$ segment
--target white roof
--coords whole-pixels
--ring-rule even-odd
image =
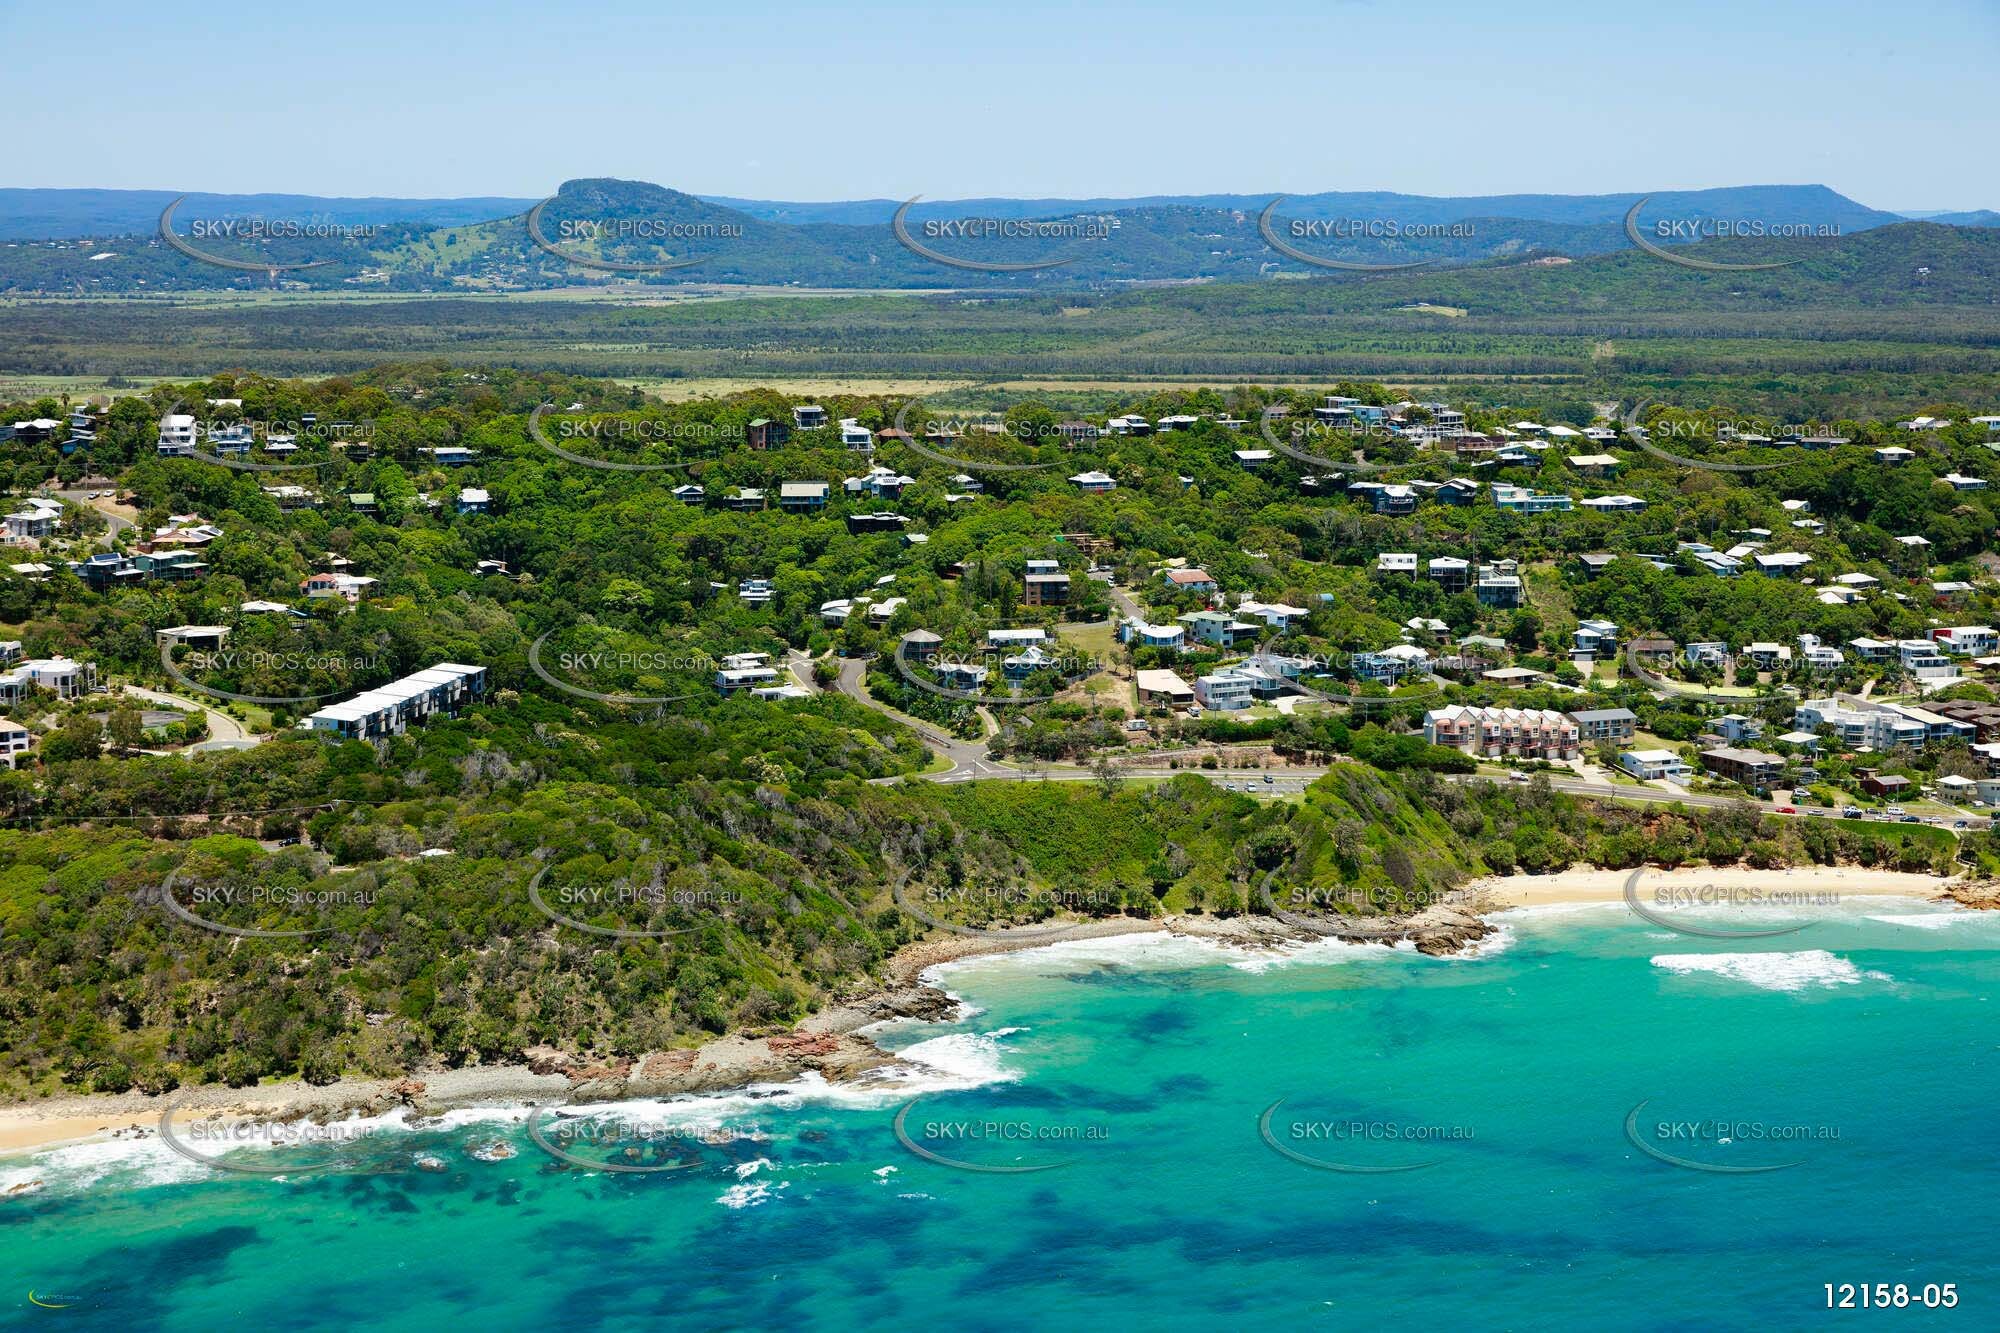
[[[479,674],[484,668],[454,663],[441,663],[433,667],[356,696],[352,699],[320,709],[310,718],[334,721],[359,721],[372,714],[426,693],[439,686],[453,683],[467,676]]]

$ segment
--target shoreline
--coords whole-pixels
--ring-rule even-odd
[[[1799,892],[1830,893],[1840,897],[1909,897],[1937,902],[1954,901],[1951,886],[1959,882],[1955,878],[1852,866],[1759,869],[1741,866],[1725,867],[1693,866],[1670,870],[1646,866],[1640,885],[1648,894],[1663,889],[1710,890],[1743,902],[1770,895],[1775,906],[1783,903],[1773,895]],[[1632,870],[1570,869],[1546,875],[1521,874],[1485,878],[1466,886],[1494,910],[1566,904],[1621,904]]]
[[[530,1049],[524,1062],[429,1071],[393,1078],[340,1080],[321,1086],[295,1082],[252,1088],[200,1085],[165,1094],[74,1094],[0,1106],[0,1162],[96,1140],[154,1137],[169,1105],[226,1119],[330,1121],[406,1108],[416,1117],[472,1106],[572,1105],[732,1091],[760,1083],[792,1083],[810,1072],[837,1084],[904,1063],[869,1039],[862,1029],[890,1020],[948,1021],[959,1002],[923,977],[940,964],[1079,940],[1162,934],[1242,949],[1271,951],[1324,939],[1391,945],[1405,942],[1434,957],[1464,954],[1498,929],[1487,917],[1515,908],[1562,904],[1620,904],[1629,870],[1572,869],[1549,875],[1511,875],[1473,881],[1413,915],[1293,923],[1262,916],[1120,917],[976,936],[949,934],[911,942],[883,963],[880,984],[836,998],[786,1032],[724,1035],[703,1045],[596,1063],[547,1047]],[[1855,896],[1899,896],[1980,908],[2000,907],[2000,893],[1971,894],[1959,880],[1857,867],[1809,867],[1762,871],[1740,866],[1647,871],[1646,888],[1700,886],[1744,894],[1806,889]]]

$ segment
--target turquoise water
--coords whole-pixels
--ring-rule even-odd
[[[1482,957],[1441,961],[1379,948],[1318,946],[1278,962],[1165,939],[1088,942],[953,965],[941,981],[977,1009],[953,1025],[900,1026],[883,1039],[927,1063],[920,1079],[874,1090],[816,1089],[624,1109],[630,1119],[736,1132],[673,1147],[679,1171],[627,1175],[562,1167],[528,1140],[519,1111],[460,1115],[436,1131],[386,1130],[343,1152],[357,1169],[288,1178],[226,1177],[172,1157],[159,1143],[91,1145],[0,1167],[0,1185],[41,1178],[42,1192],[1,1202],[8,1327],[216,1330],[230,1327],[450,1329],[1029,1327],[1372,1327],[1391,1319],[1483,1328],[1795,1328],[1853,1319],[1994,1327],[2000,1316],[2000,1264],[1988,1200],[2000,1173],[1993,995],[2000,986],[2000,917],[1851,899],[1838,917],[1776,940],[1720,941],[1673,935],[1610,907],[1509,914],[1506,938]],[[1957,1284],[1957,1309],[1830,1313],[1823,1283]],[[918,1147],[977,1166],[1055,1166],[1013,1175],[961,1170],[918,1157],[895,1137],[893,1115],[914,1099],[904,1130]],[[1347,1168],[1423,1165],[1395,1172],[1320,1169],[1285,1156],[1259,1135],[1259,1116],[1278,1100],[1269,1137],[1294,1153]],[[1642,1143],[1695,1166],[1783,1168],[1724,1175],[1658,1160],[1630,1140],[1626,1118],[1644,1101],[1633,1131]],[[519,1149],[510,1160],[477,1161],[467,1147],[500,1136]],[[572,1154],[630,1163],[622,1148],[561,1139]],[[1031,1137],[949,1137],[947,1130],[991,1123]],[[443,1171],[415,1170],[414,1154],[435,1154]],[[1714,1122],[1689,1136],[1659,1124]]]

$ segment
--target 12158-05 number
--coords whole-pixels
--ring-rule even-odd
[[[1849,1309],[1856,1308],[1907,1308],[1914,1305],[1929,1309],[1948,1309],[1956,1307],[1959,1300],[1956,1283],[1928,1284],[1915,1290],[1906,1284],[1875,1284],[1824,1284],[1827,1308]]]

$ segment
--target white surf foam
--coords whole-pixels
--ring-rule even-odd
[[[1797,991],[1814,986],[1826,987],[1859,984],[1865,980],[1893,981],[1886,973],[1863,970],[1847,959],[1823,950],[1781,952],[1655,955],[1650,961],[1655,966],[1678,975],[1713,975],[1768,990]]]

